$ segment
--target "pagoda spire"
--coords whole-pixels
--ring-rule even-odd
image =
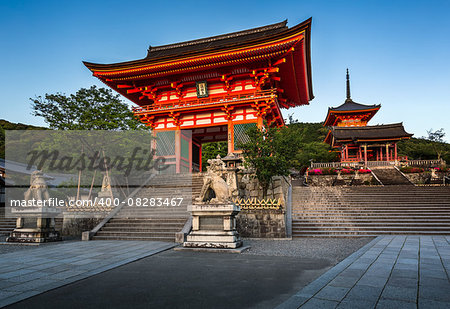
[[[346,76],[346,81],[347,91],[346,96],[347,100],[351,100],[350,91],[350,87],[349,72],[347,67]]]

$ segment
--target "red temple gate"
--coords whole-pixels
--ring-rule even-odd
[[[172,170],[178,172],[187,172],[201,170],[201,145],[207,142],[228,141],[228,153],[239,152],[238,144],[246,140],[246,129],[250,126],[262,126],[265,120],[269,125],[284,126],[281,109],[307,104],[313,97],[311,79],[310,48],[310,33],[311,19],[300,24],[288,29],[285,22],[238,32],[197,40],[149,48],[147,57],[140,60],[111,64],[97,64],[84,62],[94,75],[106,84],[138,105],[133,111],[138,118],[151,128],[156,140],[157,155],[165,157]]]

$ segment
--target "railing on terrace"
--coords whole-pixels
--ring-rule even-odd
[[[312,162],[311,164],[311,168],[337,168],[346,166],[347,167],[355,167],[361,165],[359,162]]]
[[[216,96],[212,96],[205,98],[197,98],[178,100],[172,100],[164,102],[160,102],[156,104],[139,107],[133,107],[132,109],[134,113],[145,113],[153,111],[176,109],[185,107],[210,105],[250,101],[259,100],[274,97],[276,92],[273,88],[269,90],[259,91],[255,91],[237,94],[231,94]]]
[[[386,166],[395,165],[398,163],[395,161],[367,161],[367,166],[371,167]]]
[[[439,159],[441,160],[419,160],[397,161],[367,161],[366,166],[370,167],[387,166],[405,164],[409,166],[432,167],[440,166],[446,164],[445,160]],[[348,167],[352,167],[363,166],[365,162],[311,162],[311,168],[331,168]]]
[[[411,166],[430,167],[434,167],[444,165],[447,163],[442,159],[439,160],[411,160],[407,161],[407,165]]]

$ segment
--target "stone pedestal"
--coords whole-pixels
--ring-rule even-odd
[[[187,241],[183,243],[183,247],[204,248],[221,248],[226,249],[237,248],[243,245],[236,228],[236,221],[235,216],[240,212],[240,207],[232,203],[228,204],[204,204],[192,205],[190,210],[192,214],[192,230],[187,237]]]
[[[16,221],[16,227],[6,240],[8,242],[33,243],[42,243],[46,242],[59,241],[61,240],[60,233],[55,230],[55,219],[50,217],[55,216],[54,210],[50,209],[47,213],[45,207],[39,207],[32,210],[33,215],[29,213],[23,215],[25,217],[18,217]]]

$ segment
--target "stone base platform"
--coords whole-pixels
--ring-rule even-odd
[[[183,244],[183,247],[194,248],[206,248],[229,249],[234,249],[242,246],[242,242],[236,229],[236,222],[235,215],[241,211],[239,207],[232,203],[230,204],[222,204],[192,205],[190,209],[192,216],[192,231],[187,235],[186,240]]]
[[[250,246],[243,246],[236,248],[226,249],[209,247],[211,248],[201,247],[180,247],[182,246],[172,249],[175,251],[183,251],[200,252],[221,253],[237,253],[239,254],[251,248]]]
[[[62,239],[59,232],[51,228],[47,229],[31,228],[22,228],[20,229],[15,229],[6,240],[7,242],[26,243],[41,243],[48,242],[61,241]]]

